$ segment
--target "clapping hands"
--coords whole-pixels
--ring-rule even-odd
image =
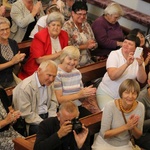
[[[82,89],[79,93],[80,96],[78,97],[83,98],[88,97],[96,94],[96,89],[97,88],[93,87],[93,85],[86,87]]]
[[[13,65],[18,63],[22,61],[23,61],[24,57],[25,59],[26,54],[24,53],[20,53],[20,51],[12,58],[11,62],[12,60]]]
[[[127,125],[126,123],[127,127],[127,129],[130,130],[137,126],[138,124],[139,119],[140,119],[138,115],[133,115],[135,114],[131,115],[127,121]]]
[[[16,110],[18,111],[12,111],[14,112],[10,111],[5,119],[5,120],[7,123],[8,124],[16,122],[16,121],[21,115],[20,111]]]

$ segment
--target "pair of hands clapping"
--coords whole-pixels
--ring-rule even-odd
[[[92,49],[96,47],[97,45],[97,44],[94,40],[91,40],[87,41],[87,49]]]
[[[135,114],[131,115],[127,121],[126,125],[127,129],[127,130],[131,130],[138,125],[138,122],[140,118],[138,115],[133,115]]]
[[[38,1],[33,7],[32,12],[31,12],[33,16],[39,15],[40,13],[41,7],[42,9],[42,5],[41,1]]]
[[[93,87],[93,85],[86,87],[80,90],[79,94],[80,96],[78,97],[83,98],[88,97],[96,94],[96,89],[97,88]]]
[[[14,65],[22,61],[23,61],[24,57],[25,59],[26,54],[24,53],[20,53],[20,50],[12,59],[11,61],[13,64]]]
[[[5,119],[5,120],[7,123],[8,124],[13,123],[17,122],[16,121],[21,115],[20,111],[16,110],[18,111],[10,111],[7,115]]]

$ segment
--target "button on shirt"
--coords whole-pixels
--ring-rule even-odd
[[[43,114],[47,113],[48,109],[47,111],[48,107],[47,109],[48,94],[47,91],[48,93],[47,86],[42,86],[39,81],[37,74],[36,72],[36,79],[39,91],[40,99],[38,101],[38,114]]]

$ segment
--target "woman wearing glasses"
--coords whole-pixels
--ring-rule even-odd
[[[63,25],[63,29],[68,32],[69,38],[69,45],[73,45],[79,48],[81,55],[81,57],[79,63],[80,66],[83,66],[89,63],[93,63],[92,62],[89,51],[91,49],[95,49],[97,45],[96,41],[95,43],[95,38],[92,30],[90,26],[87,22],[86,20],[87,18],[87,11],[88,9],[86,3],[81,1],[78,1],[74,3],[72,7],[72,14],[70,19]]]
[[[25,55],[26,54],[18,52],[18,46],[16,42],[16,41],[9,39],[10,33],[10,23],[8,19],[4,17],[0,17],[0,87],[5,88],[16,85],[16,81],[14,80],[18,77],[14,78],[13,70],[14,72],[16,66],[18,68],[20,62],[24,59]]]

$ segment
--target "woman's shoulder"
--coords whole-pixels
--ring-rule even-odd
[[[136,106],[138,106],[140,110],[145,108],[144,107],[144,106],[142,102],[138,101],[138,105]]]
[[[23,5],[23,1],[22,0],[18,0],[11,5],[13,6],[19,6]]]
[[[36,39],[40,39],[38,40],[44,41],[48,38],[46,37],[49,37],[48,29],[46,28],[43,29],[39,31],[39,32],[34,35],[34,39],[32,40]]]

